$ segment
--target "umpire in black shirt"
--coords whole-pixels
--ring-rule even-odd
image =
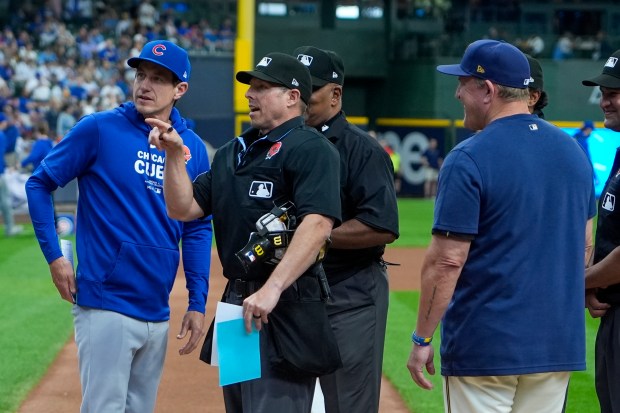
[[[304,125],[303,115],[311,94],[311,78],[307,68],[289,54],[270,53],[261,59],[254,70],[237,72],[236,80],[250,86],[245,95],[248,100],[251,128],[218,149],[209,172],[198,177],[193,184],[187,176],[182,140],[166,123],[152,121],[156,128],[151,132],[150,143],[166,150],[164,190],[169,217],[187,221],[212,214],[218,254],[222,263],[224,275],[229,281],[223,298],[225,302],[242,305],[247,332],[255,325],[260,332],[262,378],[222,387],[227,413],[306,413],[310,411],[316,378],[310,377],[296,378],[277,372],[269,362],[269,355],[274,347],[268,335],[270,316],[278,302],[297,295],[320,300],[320,289],[316,277],[307,276],[330,235],[333,225],[340,223],[338,153],[326,139],[315,130]],[[288,202],[293,203],[296,219],[295,234],[280,262],[276,264],[260,263],[256,257],[247,273],[236,255],[247,244],[250,233],[257,231],[257,222],[263,215]]]
[[[328,305],[329,318],[338,341],[343,367],[334,373],[320,378],[327,413],[358,412],[378,413],[389,290],[386,267],[382,257],[386,245],[399,237],[397,204],[393,180],[394,170],[390,157],[374,138],[348,122],[342,109],[344,66],[342,59],[334,52],[310,46],[296,48],[293,55],[308,67],[312,76],[313,92],[309,101],[306,123],[323,133],[336,147],[340,155],[340,193],[342,225],[331,231],[332,243],[323,263],[329,282],[332,298]]]

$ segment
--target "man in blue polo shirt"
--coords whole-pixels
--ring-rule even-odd
[[[585,370],[584,268],[586,255],[591,251],[592,219],[595,214],[595,200],[591,166],[586,156],[571,137],[528,111],[530,69],[526,57],[511,44],[490,40],[479,40],[469,45],[460,64],[437,66],[437,71],[458,77],[456,96],[464,106],[464,125],[477,133],[454,148],[447,157],[440,173],[431,242],[422,269],[422,282],[417,325],[412,337],[413,345],[408,365],[413,380],[422,388],[429,389],[433,386],[423,374],[424,367],[431,374],[435,373],[431,341],[438,324],[442,322],[441,366],[445,405],[454,412],[558,412],[562,410],[571,370]]]

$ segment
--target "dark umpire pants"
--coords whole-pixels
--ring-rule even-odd
[[[330,287],[332,299],[328,303],[327,308],[330,321],[338,341],[343,367],[332,374],[319,378],[325,401],[325,413],[378,413],[381,382],[384,345],[389,295],[389,288],[386,268],[383,263],[374,262],[369,266],[364,268],[353,276]]]
[[[268,347],[272,345],[264,327],[260,333],[261,378],[222,387],[226,411],[228,413],[310,413],[316,380],[312,377],[304,378],[293,378],[273,370],[270,366],[267,355],[271,352]],[[260,284],[255,285],[247,284],[242,288],[242,284],[231,281],[228,285],[223,298],[224,302],[233,304],[242,305],[244,299],[260,288]],[[311,286],[319,295],[318,282],[314,277],[303,276],[283,293],[281,299],[285,298],[289,295],[296,294],[295,289],[300,288],[307,291],[304,287],[304,283],[315,283]]]
[[[620,392],[618,389],[620,382],[620,307],[614,305],[601,319],[597,335],[595,347],[595,378],[596,390],[600,405],[601,413],[615,413],[620,412]]]

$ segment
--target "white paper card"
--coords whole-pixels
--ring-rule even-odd
[[[243,319],[243,307],[238,305],[231,304],[222,302],[218,302],[216,310],[214,326],[213,338],[212,342],[211,365],[214,366],[219,366],[219,360],[217,346],[217,324],[220,322],[233,320],[238,319]]]

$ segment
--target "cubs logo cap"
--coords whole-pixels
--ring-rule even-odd
[[[447,75],[475,77],[486,80],[508,87],[523,89],[527,88],[530,81],[530,69],[528,61],[524,54],[516,47],[506,42],[493,40],[477,40],[469,45],[466,49],[460,64],[442,65],[437,66],[436,70]]]
[[[324,50],[311,46],[301,46],[294,50],[293,55],[308,68],[312,77],[312,85],[314,89],[320,88],[329,83],[334,83],[342,86],[344,82],[344,64],[342,59],[335,52],[328,50]]]
[[[528,85],[529,88],[539,90],[543,90],[544,83],[543,80],[543,73],[542,68],[539,61],[528,54],[525,54],[529,64],[530,68],[530,77]]]
[[[307,67],[294,57],[283,53],[276,52],[272,52],[263,57],[256,66],[255,70],[249,71],[239,71],[236,75],[236,80],[245,84],[250,84],[251,79],[255,78],[286,87],[289,89],[295,89],[299,90],[302,100],[307,104],[310,98],[312,91],[312,81],[310,73]]]
[[[127,63],[130,67],[135,68],[143,61],[148,61],[159,65],[169,70],[175,75],[177,79],[183,82],[188,82],[190,77],[191,67],[187,52],[182,48],[172,42],[165,40],[155,40],[145,44],[139,56],[128,59]]]
[[[600,86],[613,89],[620,89],[620,49],[612,54],[607,60],[603,67],[602,73],[596,77],[582,81],[583,86]]]

